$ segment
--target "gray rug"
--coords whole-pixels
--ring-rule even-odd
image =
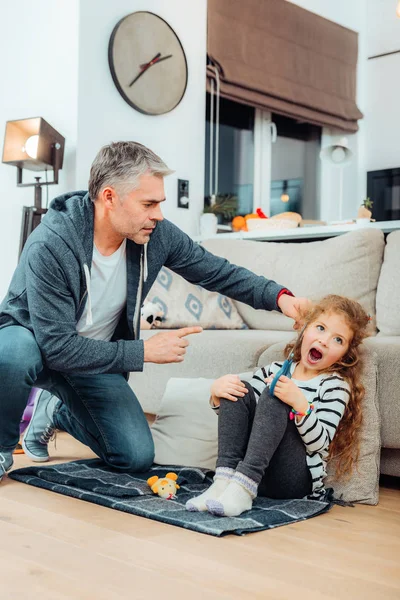
[[[239,517],[223,518],[204,513],[188,512],[185,508],[186,501],[202,492],[211,484],[213,473],[202,469],[173,466],[162,466],[154,465],[148,473],[126,474],[115,472],[96,459],[71,462],[49,466],[34,466],[11,471],[9,478],[38,487],[114,509],[214,536],[222,536],[230,533],[238,535],[269,529],[301,521],[327,512],[333,506],[330,498],[323,501],[305,500],[273,500],[265,498],[257,498],[251,510],[244,513]],[[179,475],[178,484],[182,487],[178,490],[176,500],[162,499],[152,493],[146,480],[153,475],[164,476],[171,470]]]

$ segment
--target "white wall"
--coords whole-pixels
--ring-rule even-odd
[[[102,145],[119,140],[136,140],[150,147],[176,172],[165,180],[167,202],[163,206],[164,215],[190,234],[197,234],[199,217],[203,207],[204,195],[205,95],[206,44],[206,0],[197,0],[189,2],[182,0],[120,0],[113,2],[106,0],[84,0],[80,6],[80,33],[77,162],[77,186],[86,189],[90,165],[95,155]],[[183,99],[173,111],[164,115],[150,116],[139,113],[124,101],[113,84],[108,64],[107,52],[109,38],[116,23],[127,14],[141,10],[152,11],[166,20],[176,32],[182,43],[188,63],[188,85]],[[177,178],[189,179],[190,209],[177,208]]]
[[[205,82],[206,48],[206,0],[196,0],[189,5],[185,0],[120,0],[113,2],[106,0],[39,0],[16,0],[0,4],[0,19],[3,25],[0,46],[2,61],[1,71],[0,120],[2,131],[6,121],[25,117],[42,116],[66,138],[65,160],[58,186],[49,186],[49,198],[73,189],[87,189],[90,164],[101,146],[111,141],[133,139],[147,145],[160,155],[176,173],[166,179],[167,201],[164,206],[164,215],[190,234],[198,234],[198,220],[203,206],[204,188]],[[109,37],[115,25],[123,16],[138,10],[148,10],[161,16],[174,28],[184,47],[188,64],[188,85],[181,103],[171,113],[155,117],[143,115],[132,108],[121,98],[112,81],[107,56]],[[2,192],[0,199],[0,300],[5,293],[17,262],[22,205],[33,205],[33,188],[16,188],[16,168],[0,164],[0,180]],[[177,208],[177,178],[189,179],[190,188],[190,210]],[[18,32],[13,24],[18,22]]]
[[[75,187],[75,156],[77,123],[78,13],[78,0],[42,0],[35,2],[27,0],[0,3],[0,20],[2,24],[2,34],[0,38],[0,54],[1,58],[0,77],[1,84],[0,103],[0,143],[2,148],[6,121],[39,116],[45,119],[66,138],[65,161],[58,186],[49,186],[49,198]],[[17,262],[21,222],[22,206],[33,205],[34,188],[16,188],[17,167],[0,163],[0,300],[5,293]],[[24,180],[31,182],[37,173],[24,171]],[[43,196],[45,201],[46,192],[44,187]]]
[[[366,149],[366,171],[400,167],[400,107],[399,103],[400,93],[400,53],[373,59],[367,61],[367,78],[365,111]],[[368,28],[367,45],[367,52],[369,57],[381,54],[400,50],[400,19],[395,15],[396,2],[389,0],[367,0],[367,24]]]

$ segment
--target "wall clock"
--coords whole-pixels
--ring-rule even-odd
[[[187,64],[184,51],[179,39],[168,23],[158,16],[150,12],[140,11],[128,15],[119,21],[114,28],[110,38],[108,52],[109,64],[113,80],[120,94],[128,104],[140,112],[150,115],[158,115],[169,112],[177,106],[185,93],[187,82]]]

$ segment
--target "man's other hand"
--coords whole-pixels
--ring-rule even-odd
[[[186,327],[173,331],[156,334],[144,342],[144,362],[150,362],[160,364],[179,362],[183,362],[186,349],[189,343],[185,336],[197,333],[201,333],[203,331],[202,327],[196,326],[191,327]]]
[[[296,297],[291,296],[287,294],[282,294],[278,301],[278,305],[284,315],[294,319],[295,323],[293,327],[295,330],[299,330],[302,327],[304,319],[304,315],[311,309],[312,303],[308,298]]]

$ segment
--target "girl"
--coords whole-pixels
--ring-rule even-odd
[[[256,371],[249,383],[243,383],[236,375],[227,375],[216,380],[211,387],[210,405],[219,412],[219,432],[218,457],[214,482],[203,494],[187,502],[186,507],[188,511],[206,511],[219,516],[237,516],[250,509],[257,494],[273,498],[322,498],[326,492],[323,481],[326,475],[327,460],[336,458],[336,477],[350,473],[358,455],[358,437],[361,421],[361,402],[365,393],[360,378],[359,345],[367,335],[368,316],[359,303],[341,296],[329,295],[313,306],[305,317],[304,326],[297,340],[285,347],[285,355],[290,358],[288,375],[273,379],[282,365],[279,361]],[[275,395],[269,393],[271,384]]]

